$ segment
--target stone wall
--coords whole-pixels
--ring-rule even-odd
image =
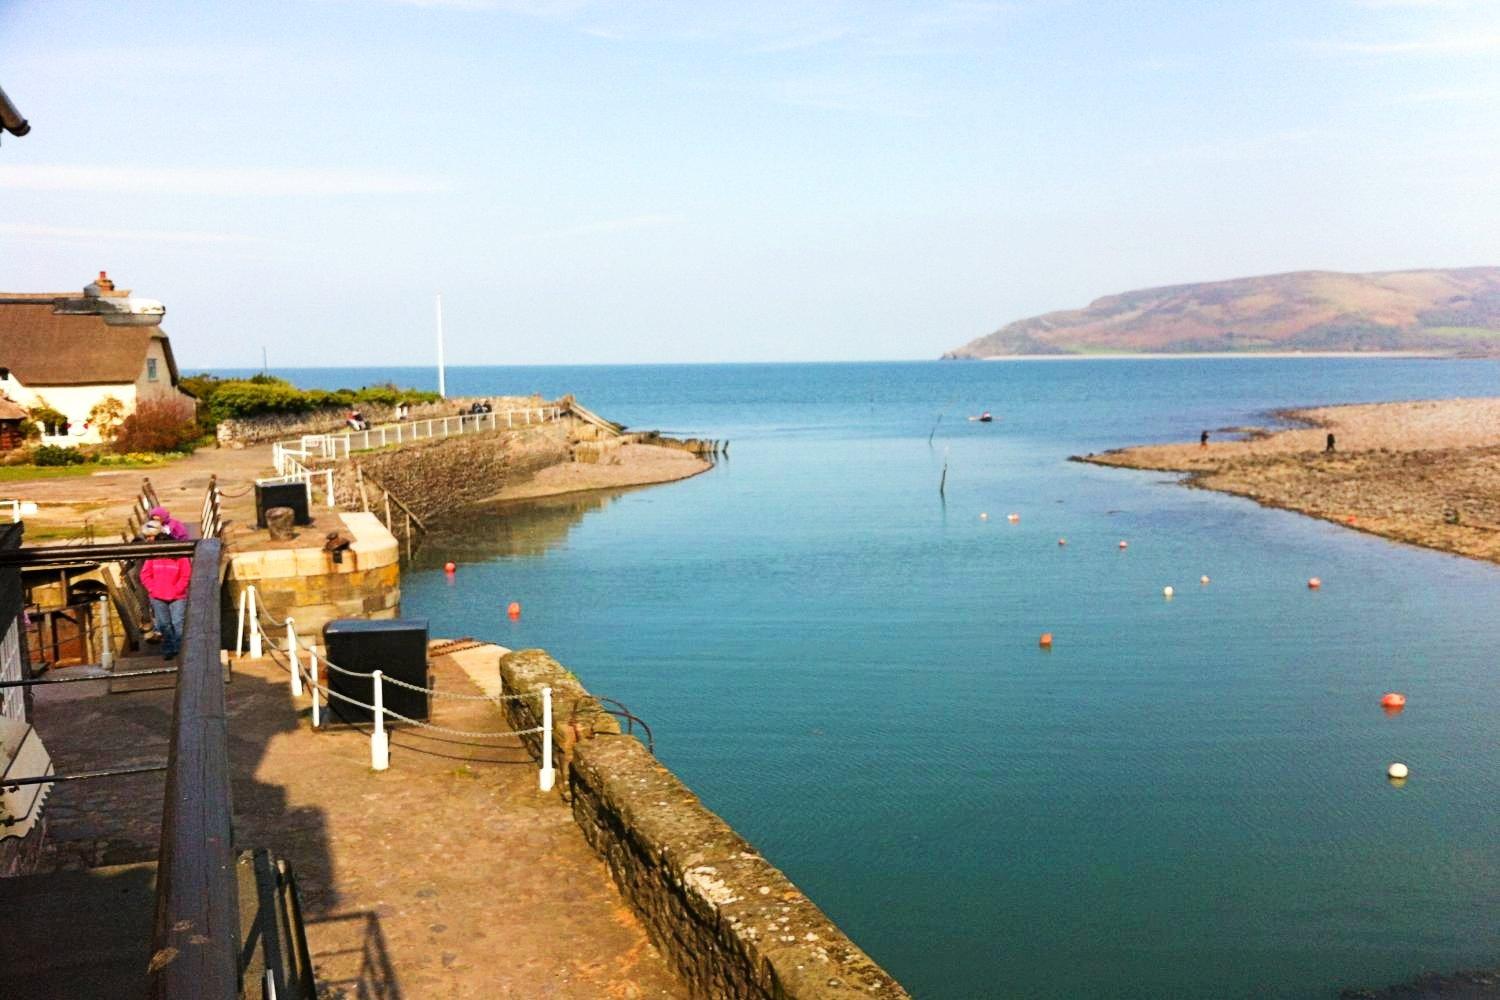
[[[343,618],[391,619],[399,615],[400,587],[398,542],[371,513],[344,513],[339,515],[352,542],[338,563],[321,546],[324,538],[312,533],[305,534],[309,544],[300,547],[259,549],[231,553],[223,589],[224,635],[231,645],[236,632],[239,597],[248,585],[254,584],[261,607],[272,620],[294,617],[299,633],[316,637],[328,621]]]
[[[219,446],[232,446],[290,439],[305,434],[332,433],[346,429],[347,407],[331,407],[300,414],[270,414],[251,418],[226,420],[218,423],[217,434]],[[473,402],[485,398],[496,411],[532,408],[547,405],[540,395],[450,398],[433,403],[411,405],[408,420],[421,420],[466,413]],[[379,405],[360,405],[360,412],[372,425],[395,422],[395,407]]]
[[[390,449],[357,454],[352,461],[338,463],[335,475],[335,492],[340,506],[361,509],[367,498],[373,510],[379,502],[377,483],[392,492],[423,521],[493,497],[509,484],[530,476],[542,468],[570,460],[570,450],[567,421],[559,421],[516,430],[497,430],[421,441]],[[365,498],[360,496],[358,466],[366,480]]]
[[[554,767],[586,839],[607,863],[623,896],[642,917],[655,944],[675,967],[695,996],[741,1000],[841,1000],[908,997],[906,991],[848,938],[790,880],[708,808],[637,740],[625,735],[575,678],[542,650],[526,650],[503,656],[499,664],[505,693],[525,696],[505,703],[511,725],[519,730],[539,725],[541,687],[553,688]],[[539,754],[540,739],[527,737],[533,755]]]

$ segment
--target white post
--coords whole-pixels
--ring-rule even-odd
[[[294,697],[299,697],[302,693],[302,681],[299,656],[297,649],[297,639],[295,631],[293,618],[289,616],[285,620],[287,643],[287,652],[290,669],[290,682],[291,692]]]
[[[389,768],[389,746],[383,718],[383,685],[382,672],[378,669],[372,673],[373,686],[374,727],[371,738],[371,769],[377,771],[383,771]]]
[[[333,469],[331,468],[325,470],[325,488],[328,508],[335,509],[336,505],[336,501],[333,478]]]
[[[100,638],[100,662],[102,667],[107,670],[112,669],[113,659],[113,638],[110,617],[110,607],[108,595],[100,595],[99,600],[101,635]]]
[[[402,425],[398,424],[395,427],[398,444],[402,443],[403,437]]]
[[[256,592],[252,586],[249,590],[248,608],[250,633],[249,654],[251,658],[258,659],[262,657],[262,649],[261,632],[257,608]]]
[[[437,292],[436,297],[437,356],[438,378],[438,396],[446,399],[443,326],[442,317],[442,294]]]
[[[246,622],[246,605],[250,590],[246,589],[241,591],[238,604],[238,614],[236,636],[235,655],[237,659],[243,654],[244,646]]]
[[[541,770],[539,776],[539,786],[542,793],[552,790],[555,780],[555,773],[552,760],[552,707],[550,687],[544,687],[542,691],[543,701],[542,738],[542,749]]]
[[[311,684],[312,714],[312,726],[315,730],[320,727],[320,695],[318,669],[318,659],[315,645],[309,649],[309,669]]]
[[[507,427],[510,428],[513,426],[513,411],[508,410],[506,411],[507,421]]]

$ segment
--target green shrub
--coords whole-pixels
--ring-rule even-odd
[[[436,393],[401,388],[389,383],[358,389],[298,389],[286,380],[270,375],[256,375],[247,379],[221,379],[206,373],[186,377],[181,380],[181,387],[199,400],[198,422],[205,434],[212,434],[218,422],[227,419],[243,419],[270,414],[296,415],[324,408],[352,408],[360,406],[394,406],[400,402],[413,403],[434,401],[439,398]]]
[[[62,466],[82,464],[87,460],[86,456],[77,448],[49,445],[42,445],[35,449],[32,456],[33,465],[42,466]]]

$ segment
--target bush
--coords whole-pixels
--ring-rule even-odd
[[[49,445],[43,445],[36,448],[32,455],[33,464],[40,466],[63,466],[81,464],[87,461],[86,456],[77,448]]]
[[[355,390],[299,389],[286,380],[270,375],[256,375],[247,379],[219,379],[209,374],[198,374],[181,379],[180,388],[199,399],[198,417],[203,433],[211,435],[220,420],[250,418],[267,414],[290,415],[301,414],[324,408],[351,408],[359,406],[394,406],[400,402],[413,403],[434,401],[439,398],[436,393],[401,388],[389,383]]]
[[[191,406],[179,399],[146,400],[138,404],[135,411],[124,419],[112,441],[113,450],[119,453],[145,452],[156,453],[184,451],[202,435]]]

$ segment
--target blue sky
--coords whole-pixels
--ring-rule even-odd
[[[187,366],[258,365],[263,345],[273,365],[427,363],[433,355],[433,292],[443,291],[450,363],[589,363],[928,358],[1017,318],[1130,288],[1307,268],[1366,270],[1500,263],[1500,3],[1459,0],[1299,0],[1295,2],[820,2],[731,4],[549,0],[259,0],[255,3],[0,0],[0,83],[34,125],[32,134],[0,143],[0,288],[16,291],[78,289],[99,269],[168,306],[167,329]]]

